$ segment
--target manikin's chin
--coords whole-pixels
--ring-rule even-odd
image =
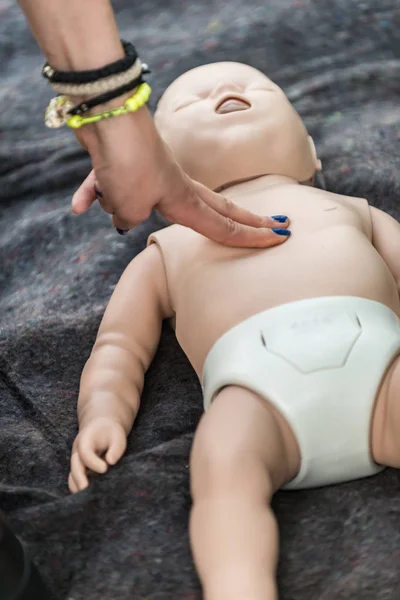
[[[229,182],[217,187],[214,191],[217,193],[221,193],[223,191],[236,185],[237,185],[251,181],[266,176],[264,175],[256,175],[258,176],[253,176],[236,180],[233,180]]]
[[[266,177],[272,177],[275,175],[263,174],[264,175],[251,176],[251,177],[234,180],[217,187],[213,191],[220,193],[228,189],[240,184],[259,179]],[[308,180],[297,182],[301,185],[304,185],[314,187],[316,175],[314,174]],[[285,175],[281,177],[286,177]]]

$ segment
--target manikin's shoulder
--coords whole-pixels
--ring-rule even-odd
[[[363,223],[365,229],[369,237],[373,236],[372,235],[372,217],[369,203],[367,199],[360,197],[347,196],[333,193],[330,193],[334,198],[336,202],[340,203],[344,206],[351,209],[357,213]]]
[[[160,251],[162,259],[164,263],[167,279],[170,280],[182,273],[187,268],[192,264],[196,257],[204,251],[204,244],[207,244],[207,239],[190,228],[181,225],[173,224],[151,234],[148,238],[147,245],[156,244]]]
[[[369,213],[370,209],[369,204],[367,199],[361,197],[357,197],[338,194],[331,192],[325,192],[324,193],[329,195],[336,201],[360,211]]]
[[[361,197],[349,196],[329,191],[314,187],[304,186],[303,189],[305,193],[316,196],[346,205],[362,211],[369,210],[369,204],[367,199]]]
[[[186,251],[196,243],[200,243],[207,238],[205,238],[190,228],[180,225],[174,224],[166,227],[153,233],[148,237],[147,244],[156,243],[160,248],[162,250],[168,251],[174,249],[175,252],[186,249]]]
[[[359,216],[368,232],[371,227],[371,215],[370,206],[367,199],[360,197],[349,196],[315,188],[307,188],[307,193],[311,195],[315,195],[321,198],[329,201],[336,205],[340,205],[354,212]]]

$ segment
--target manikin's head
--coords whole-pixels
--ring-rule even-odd
[[[321,167],[316,155],[314,144],[300,118],[281,89],[258,70],[243,64],[231,62],[224,62],[201,66],[185,73],[170,85],[160,100],[155,116],[156,125],[162,137],[171,149],[176,159],[189,176],[213,189],[220,189],[232,183],[266,175],[284,175],[301,182],[309,182]]]

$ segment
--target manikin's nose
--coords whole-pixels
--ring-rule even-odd
[[[210,95],[211,98],[218,98],[225,95],[225,96],[231,93],[234,97],[236,93],[241,93],[243,87],[236,84],[230,83],[221,83],[216,86],[213,90]]]

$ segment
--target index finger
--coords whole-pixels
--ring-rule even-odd
[[[191,228],[201,234],[217,242],[227,246],[253,248],[265,248],[281,244],[287,240],[291,232],[281,226],[272,229],[267,227],[252,227],[238,222],[229,217],[220,214],[210,206],[196,194],[190,194],[186,201],[178,203],[168,208],[167,215],[160,206],[159,211],[168,219]]]
[[[289,225],[289,219],[284,220],[284,216],[279,216],[278,221],[271,217],[257,214],[237,204],[233,201],[224,197],[222,194],[214,192],[202,184],[192,180],[192,184],[201,201],[205,202],[208,206],[221,215],[241,224],[256,228],[274,228],[278,227],[285,228]]]
[[[71,457],[70,476],[69,481],[70,489],[73,493],[79,490],[85,489],[88,485],[88,480],[85,467],[82,463],[79,456],[78,452],[74,451]]]

